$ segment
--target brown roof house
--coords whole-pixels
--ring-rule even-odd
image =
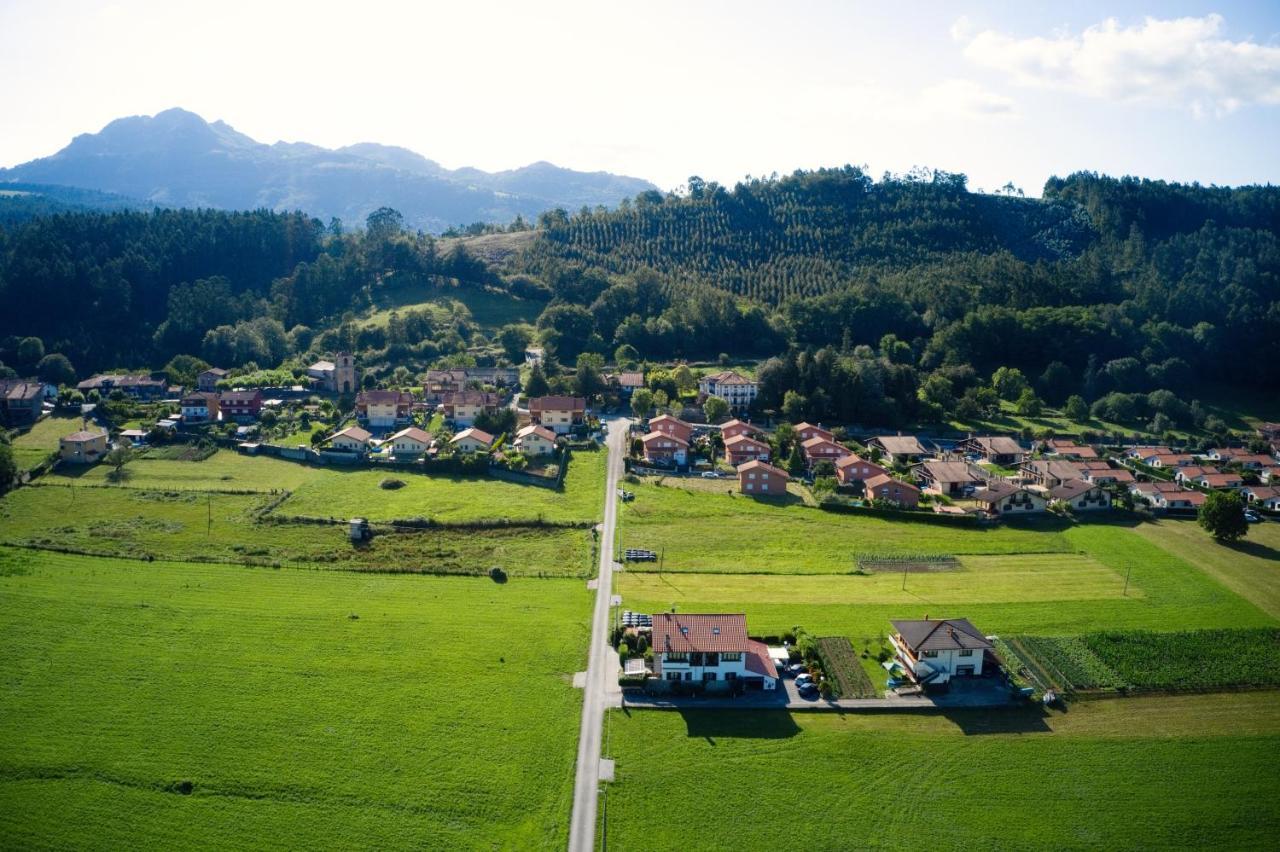
[[[664,465],[672,464],[681,465],[686,464],[689,443],[677,434],[656,431],[646,434],[641,438],[643,449],[643,457],[645,461],[653,464]]]
[[[669,414],[663,414],[650,419],[648,424],[650,432],[654,432],[677,436],[687,444],[692,438],[693,426],[686,422]]]
[[[882,473],[865,481],[865,495],[867,499],[883,501],[902,508],[914,508],[918,506],[921,490],[915,485]]]
[[[762,436],[761,430],[751,424],[739,419],[732,419],[721,425],[721,434],[723,441],[741,435],[746,435],[750,437],[758,438]]]
[[[357,426],[350,426],[330,436],[328,440],[331,447],[335,449],[353,452],[364,452],[368,450],[370,440],[372,436],[370,432]]]
[[[472,427],[459,432],[449,442],[455,452],[464,453],[475,453],[489,450],[495,440],[494,436],[482,430]]]
[[[47,386],[42,382],[35,380],[11,379],[0,379],[0,422],[7,426],[17,426],[35,423],[43,412],[43,405]]]
[[[445,418],[458,426],[469,427],[483,414],[492,415],[496,413],[500,402],[499,395],[474,389],[445,393],[443,402]]]
[[[992,481],[984,488],[977,491],[973,496],[974,500],[984,512],[993,517],[1010,517],[1042,513],[1047,509],[1046,497],[1035,491],[1002,481]]]
[[[852,453],[841,458],[835,462],[837,481],[843,485],[851,485],[857,482],[864,482],[871,478],[887,474],[887,470],[883,467],[867,460],[856,454]]]
[[[852,451],[845,447],[827,438],[816,436],[803,442],[801,446],[806,462],[811,469],[820,462],[827,461],[834,463],[844,457],[852,455]]]
[[[425,454],[430,448],[432,438],[430,434],[416,427],[408,427],[392,435],[386,440],[385,445],[389,445],[394,456],[419,456]]]
[[[995,647],[967,618],[931,620],[927,616],[921,620],[891,620],[894,632],[889,638],[895,650],[895,660],[913,681],[923,684],[942,684],[954,677],[977,676],[983,674],[987,653]]]
[[[1111,494],[1096,484],[1077,479],[1064,482],[1049,489],[1050,502],[1068,505],[1073,511],[1097,511],[1111,508]]]
[[[868,447],[879,449],[891,465],[905,465],[910,464],[929,454],[929,453],[915,436],[899,436],[878,436],[871,438],[868,442]]]
[[[531,421],[547,428],[559,435],[573,431],[574,427],[585,422],[586,402],[585,398],[562,396],[546,396],[529,399],[528,405]]]
[[[981,485],[986,479],[965,462],[947,461],[927,461],[915,466],[914,471],[918,481],[927,492],[951,496],[963,495],[970,489],[974,489]]]
[[[740,465],[736,468],[739,485],[739,492],[748,496],[777,496],[786,494],[789,477],[786,471],[759,460],[751,460]]]
[[[514,442],[515,447],[519,452],[532,456],[547,455],[553,453],[556,448],[556,435],[544,427],[533,424],[529,424],[518,431]]]
[[[652,616],[652,647],[655,676],[667,682],[706,683],[722,681],[739,681],[745,689],[774,690],[777,684],[778,673],[765,645],[748,637],[744,614],[692,614],[658,613]]]
[[[957,445],[960,451],[968,453],[976,453],[989,463],[1002,466],[1009,466],[1021,464],[1027,453],[1014,438],[1006,436],[978,436],[966,439]]]
[[[92,432],[81,430],[60,438],[59,443],[59,453],[60,459],[68,463],[77,464],[90,464],[99,461],[109,450],[109,440],[107,432]]]
[[[735,467],[748,461],[756,460],[769,461],[771,449],[769,445],[744,435],[739,435],[724,441],[726,461]]]

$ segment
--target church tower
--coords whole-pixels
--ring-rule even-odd
[[[340,394],[346,395],[356,393],[359,388],[353,354],[344,351],[335,354],[334,391]]]

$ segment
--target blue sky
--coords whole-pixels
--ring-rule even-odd
[[[51,154],[78,133],[96,131],[113,118],[182,106],[264,141],[307,141],[331,147],[369,140],[408,147],[451,167],[511,168],[536,160],[643,176],[669,189],[692,174],[729,183],[744,176],[847,163],[867,165],[874,174],[926,166],[967,173],[972,187],[994,189],[1010,182],[1036,195],[1047,176],[1083,169],[1222,184],[1280,181],[1280,3],[993,3],[717,2],[397,3],[363,2],[50,2],[17,4],[1,0],[0,111],[0,166]]]

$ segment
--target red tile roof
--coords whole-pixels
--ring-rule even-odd
[[[652,616],[652,646],[655,653],[724,652],[747,652],[750,646],[746,631],[745,614],[691,614],[659,613]]]
[[[528,403],[530,413],[552,410],[559,411],[585,411],[587,402],[584,398],[564,396],[544,396],[530,399]]]
[[[778,676],[777,668],[769,653],[768,648],[763,642],[748,639],[748,649],[744,658],[747,671],[753,674],[769,677],[776,680]]]
[[[759,460],[751,460],[740,465],[735,469],[739,475],[745,472],[760,470],[766,473],[776,474],[785,481],[789,479],[789,475],[786,471]]]

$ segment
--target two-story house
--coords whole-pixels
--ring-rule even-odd
[[[994,651],[994,646],[967,618],[930,620],[927,616],[921,620],[890,620],[894,631],[889,638],[895,652],[895,660],[912,681],[922,684],[942,684],[954,677],[978,676],[983,674],[987,653]]]
[[[1006,436],[977,436],[963,440],[957,445],[957,449],[966,453],[975,453],[983,458],[988,463],[1001,466],[1013,466],[1021,464],[1025,457],[1026,452],[1014,438]]]
[[[842,458],[852,455],[852,451],[845,447],[827,438],[816,436],[803,442],[801,448],[807,464],[811,470],[814,466],[823,461],[828,461],[834,464]]]
[[[59,457],[66,462],[76,464],[89,464],[99,461],[109,450],[109,439],[106,432],[92,432],[81,430],[60,438],[59,443]]]
[[[866,499],[880,501],[902,508],[917,508],[922,490],[915,485],[893,477],[885,473],[867,479],[864,484]]]
[[[778,496],[786,494],[789,477],[786,471],[759,460],[753,460],[738,466],[736,470],[739,484],[739,492],[747,496]]]
[[[731,438],[741,435],[745,435],[749,437],[759,438],[763,435],[758,428],[747,422],[737,419],[732,419],[721,425],[721,439],[726,441]]]
[[[199,373],[197,377],[197,390],[208,393],[216,392],[218,382],[228,377],[230,371],[220,368],[213,367]]]
[[[1049,495],[1052,502],[1061,503],[1071,507],[1074,511],[1091,511],[1111,509],[1111,493],[1094,483],[1076,479],[1063,482],[1049,489]]]
[[[0,422],[9,427],[27,425],[35,423],[43,412],[43,406],[46,395],[46,384],[36,380],[10,379],[0,379]]]
[[[433,405],[443,402],[445,395],[466,389],[468,378],[467,371],[462,369],[446,369],[442,370],[428,370],[424,382],[424,398],[427,403]]]
[[[778,678],[776,667],[763,643],[748,639],[744,614],[693,614],[659,613],[652,616],[652,641],[654,674],[665,681],[704,682],[741,680],[744,688],[770,690],[776,689]]]
[[[534,424],[530,424],[518,430],[514,444],[515,448],[520,452],[532,456],[549,455],[556,450],[556,434],[545,428]]]
[[[724,443],[726,462],[735,467],[751,460],[769,461],[771,450],[769,445],[746,435],[741,434],[728,439]]]
[[[999,480],[993,480],[973,495],[973,499],[981,510],[994,517],[1004,517],[1043,513],[1048,506],[1045,497],[1040,493]]]
[[[558,396],[544,396],[530,399],[528,403],[530,418],[533,423],[546,427],[558,435],[573,431],[575,426],[580,426],[585,422],[586,410],[586,399],[578,397]]]
[[[207,423],[218,420],[219,414],[219,398],[216,393],[208,392],[199,392],[185,395],[180,401],[183,422],[189,424]]]
[[[456,426],[468,427],[474,424],[481,415],[495,415],[500,404],[500,398],[496,393],[474,390],[464,390],[446,393],[443,402],[445,420],[453,422]]]
[[[654,431],[648,433],[641,438],[643,450],[643,458],[647,463],[662,465],[683,465],[687,463],[687,458],[689,443],[676,434],[669,434],[665,432]]]
[[[262,408],[263,396],[259,389],[224,391],[219,395],[218,406],[224,420],[233,420],[239,422],[244,422],[256,420]]]
[[[411,422],[413,397],[407,392],[392,390],[369,390],[358,393],[355,404],[357,419],[366,426],[372,429],[390,429]]]
[[[719,372],[702,377],[698,383],[699,392],[703,397],[716,396],[724,400],[734,409],[743,409],[749,407],[758,394],[758,383],[733,370]]]
[[[889,472],[883,467],[867,460],[856,454],[851,453],[835,461],[836,475],[837,481],[842,485],[852,485],[858,482],[865,482],[874,477],[885,475]]]
[[[678,437],[687,444],[692,438],[693,426],[685,421],[668,414],[664,414],[650,419],[648,426],[650,433],[661,433]]]
[[[878,436],[870,438],[867,443],[867,447],[879,450],[891,466],[911,464],[930,454],[916,436],[898,436]]]
[[[926,461],[913,468],[917,481],[926,492],[950,496],[962,496],[971,489],[975,489],[985,482],[984,477],[968,463],[955,461]]]

